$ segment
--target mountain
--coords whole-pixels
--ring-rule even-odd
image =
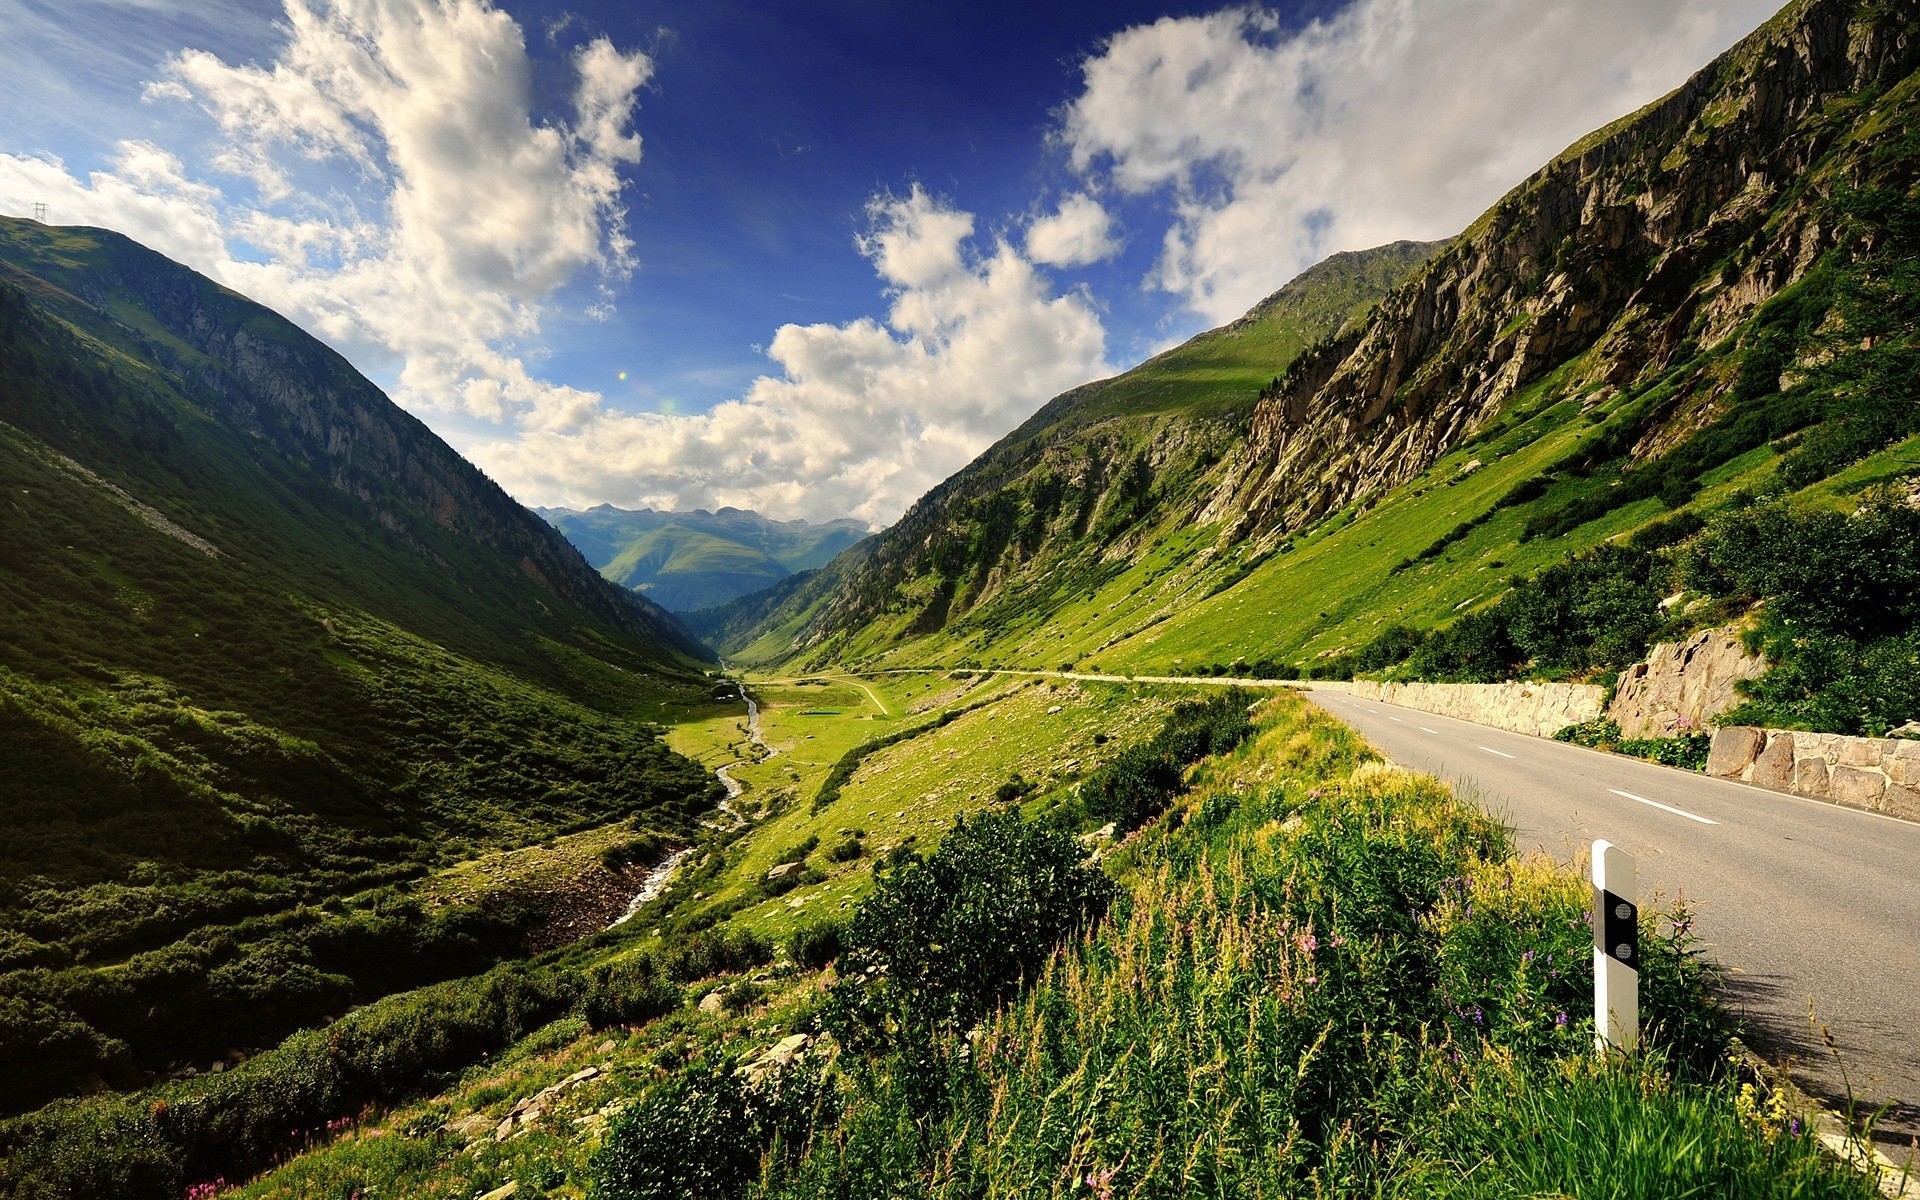
[[[516,955],[533,914],[507,905],[421,909],[409,881],[473,855],[627,819],[681,828],[708,802],[709,774],[666,749],[652,721],[667,705],[706,695],[709,653],[664,611],[602,579],[558,532],[526,510],[324,346],[272,312],[114,233],[0,219],[0,850],[0,1073],[13,1082],[0,1107],[27,1106],[74,1087],[134,1081],[177,1060],[263,1042],[369,997]]]
[[[1244,443],[1256,404],[1294,357],[1357,321],[1395,285],[1439,250],[1438,244],[1401,242],[1367,251],[1337,254],[1308,270],[1230,325],[1198,336],[1120,375],[1083,386],[1055,398],[963,470],[928,493],[885,533],[846,554],[801,585],[748,597],[691,619],[732,657],[758,662],[832,645],[813,656],[861,652],[941,630],[951,623],[996,630],[1013,621],[1042,625],[1072,597],[1096,589],[1124,568],[1124,554],[1150,526],[1148,510],[1203,504],[1222,456]]]
[[[1446,246],[1418,254],[1343,321],[1317,320],[1309,337],[1264,347],[1249,324],[1267,307],[1114,380],[1068,394],[920,501],[897,526],[762,612],[702,621],[730,657],[900,664],[1000,663],[1167,672],[1261,662],[1290,671],[1341,661],[1397,625],[1404,649],[1443,627],[1485,627],[1504,597],[1539,590],[1604,543],[1672,546],[1759,496],[1799,511],[1853,511],[1876,486],[1911,478],[1920,411],[1915,365],[1916,195],[1915,5],[1809,0],[1793,4],[1665,98],[1586,137],[1516,187]],[[1655,586],[1686,587],[1677,549],[1633,562],[1636,607]],[[1738,612],[1751,596],[1700,594],[1700,618]],[[1549,663],[1507,643],[1508,669]],[[1104,397],[1152,396],[1153,417]],[[1317,267],[1287,289],[1315,291]]]
[[[870,534],[865,524],[847,518],[816,524],[801,520],[780,522],[734,507],[678,513],[623,509],[602,505],[581,512],[562,508],[534,510],[563,533],[605,577],[677,613],[713,607],[773,585],[797,573],[815,570]]]

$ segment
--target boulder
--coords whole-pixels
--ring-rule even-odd
[[[1754,761],[1763,747],[1765,738],[1764,731],[1749,727],[1734,726],[1716,730],[1712,737],[1706,770],[1709,775],[1724,778],[1737,778]]]
[[[1881,805],[1883,811],[1913,819],[1920,819],[1920,788],[1912,787],[1889,783],[1884,792]]]
[[[1883,799],[1887,785],[1885,777],[1876,772],[1845,766],[1839,766],[1832,769],[1829,785],[1830,798],[1846,803],[1878,808]]]
[[[708,993],[701,999],[698,1005],[698,1010],[703,1013],[716,1014],[722,1011],[723,1005],[723,999],[720,991],[716,990]]]
[[[1774,732],[1768,739],[1764,749],[1756,759],[1749,780],[1756,785],[1777,790],[1792,789],[1795,777],[1795,735],[1790,732]]]
[[[790,862],[776,865],[767,872],[765,878],[770,881],[781,879],[802,869],[803,863]]]
[[[1797,793],[1813,797],[1827,797],[1829,789],[1829,768],[1824,759],[1815,757],[1799,759],[1795,764],[1792,790]]]
[[[1656,644],[1645,660],[1622,671],[1608,713],[1627,738],[1671,737],[1702,728],[1738,703],[1737,683],[1757,677],[1766,670],[1765,660],[1747,653],[1734,626],[1724,626],[1702,631],[1685,642]]]

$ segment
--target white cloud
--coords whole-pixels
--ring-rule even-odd
[[[1113,218],[1097,199],[1083,192],[1070,196],[1061,203],[1055,214],[1035,220],[1026,234],[1026,252],[1034,261],[1057,267],[1075,267],[1100,262],[1119,252],[1121,246],[1113,231]]]
[[[223,137],[210,165],[254,183],[251,201],[190,177],[177,157],[147,142],[122,142],[109,169],[78,178],[56,160],[0,154],[0,204],[16,212],[43,200],[65,221],[118,229],[291,316],[368,370],[397,370],[397,399],[421,412],[457,412],[483,420],[552,423],[581,408],[581,393],[534,378],[513,348],[532,335],[554,293],[587,269],[616,281],[633,268],[621,201],[620,167],[639,161],[641,143],[629,126],[652,63],[598,38],[576,51],[573,123],[535,119],[530,63],[521,27],[486,0],[286,0],[285,44],[269,65],[235,65],[192,48],[176,55],[144,94],[151,104],[193,100],[213,119]],[[324,168],[338,186],[342,167],[348,186],[303,193],[296,180]]]
[[[1262,8],[1233,8],[1202,17],[1167,19],[1122,31],[1084,65],[1084,88],[1068,109],[1061,137],[1077,168],[1128,193],[1167,192],[1176,209],[1153,280],[1210,320],[1227,321],[1325,254],[1408,237],[1430,239],[1454,234],[1510,187],[1581,135],[1657,97],[1772,13],[1775,0],[1357,0],[1335,17],[1289,34]]]
[[[1034,265],[1003,240],[976,256],[970,246],[975,220],[915,187],[906,197],[879,197],[869,206],[870,231],[857,241],[893,297],[887,321],[781,326],[767,351],[781,373],[756,380],[744,396],[697,415],[625,414],[595,405],[580,409],[574,420],[474,448],[474,459],[518,494],[578,505],[603,501],[664,507],[733,504],[784,517],[854,516],[882,525],[1059,391],[1108,373],[1101,320],[1081,294],[1056,295]]]

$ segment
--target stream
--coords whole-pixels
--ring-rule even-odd
[[[649,872],[641,888],[631,900],[625,913],[614,921],[610,928],[624,923],[634,916],[648,903],[656,899],[670,887],[672,878],[681,864],[693,853],[695,847],[687,847],[674,852]],[[727,796],[716,804],[717,811],[730,820],[731,824],[724,825],[716,821],[702,822],[710,828],[732,830],[745,825],[748,819],[731,805],[744,792],[744,786],[730,774],[730,768],[738,766],[748,760],[737,759],[716,769],[715,774],[727,791]],[[779,753],[765,742],[761,734],[758,705],[742,686],[741,694],[748,708],[747,730],[750,743],[759,747],[766,752],[762,761]]]

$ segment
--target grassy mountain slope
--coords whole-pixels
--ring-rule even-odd
[[[905,564],[886,577],[870,563],[851,565],[806,600],[813,612],[782,642],[765,635],[798,609],[792,604],[723,644],[730,654],[758,638],[763,654],[881,663],[1067,663],[1152,672],[1265,661],[1293,670],[1363,646],[1393,623],[1429,630],[1474,614],[1575,554],[1681,514],[1642,543],[1685,540],[1699,524],[1751,494],[1777,495],[1793,510],[1854,509],[1868,490],[1912,478],[1920,410],[1915,341],[1916,80],[1912,4],[1796,3],[1666,98],[1584,139],[1515,189],[1366,314],[1297,356],[1237,429],[1220,430],[1203,453],[1145,455],[1129,490],[1085,487],[1092,468],[1116,461],[1096,426],[1075,428],[1057,443],[1056,459],[1090,468],[1059,475],[1058,494],[988,470],[1000,447],[936,491],[872,551],[872,562]],[[1652,610],[1666,588],[1685,587],[1684,549],[1646,560],[1632,605]],[[1682,612],[1704,621],[1772,593],[1701,585]],[[1083,566],[1035,576],[1022,566],[1070,538],[1084,538]],[[1202,422],[1179,426],[1187,445],[1201,442]],[[1659,632],[1657,612],[1635,636]]]
[[[602,504],[590,510],[544,509],[535,510],[564,533],[606,578],[641,593],[674,613],[718,606],[778,583],[794,574],[815,570],[869,535],[865,527],[853,520],[780,522],[731,507],[711,513],[701,510],[685,513],[625,510]]]
[[[471,854],[631,817],[684,826],[704,801],[711,777],[664,747],[649,719],[705,689],[701,649],[670,616],[602,580],[574,550],[330,352],[273,314],[114,234],[0,222],[0,762],[0,1073],[14,1082],[2,1103],[26,1107],[73,1086],[137,1082],[147,1072],[265,1040],[365,998],[513,955],[538,914],[480,904],[421,911],[407,881]]]
[[[1093,589],[1116,572],[1114,547],[1134,544],[1154,506],[1201,501],[1210,472],[1243,437],[1256,402],[1296,354],[1359,318],[1395,284],[1438,249],[1432,244],[1402,242],[1368,251],[1336,255],[1306,272],[1230,326],[1205,333],[1119,376],[1058,396],[957,475],[934,489],[876,541],[844,556],[770,607],[765,595],[698,618],[698,625],[741,661],[765,661],[808,647],[816,658],[836,652],[822,648],[910,639],[942,629],[952,620],[992,628],[1014,617],[1041,624],[1069,595]]]

